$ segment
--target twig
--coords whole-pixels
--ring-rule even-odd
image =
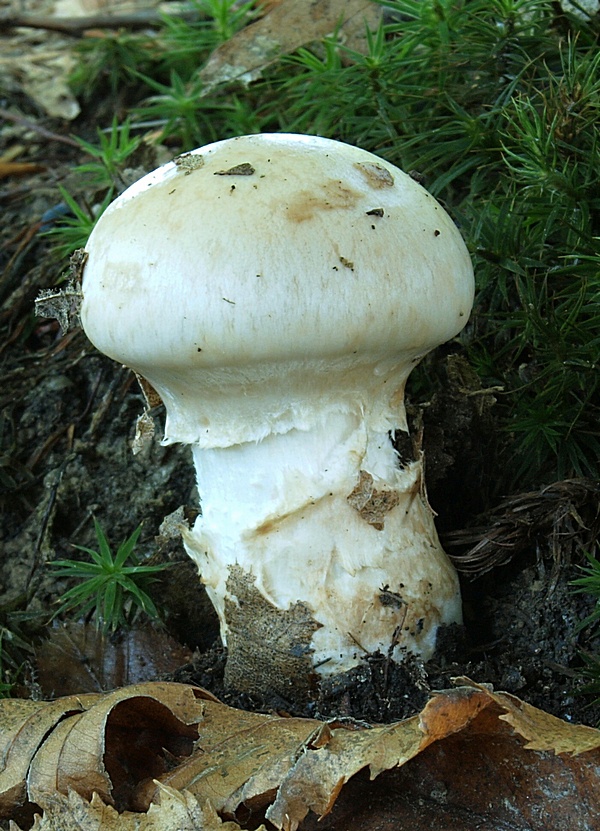
[[[0,108],[0,118],[20,125],[29,130],[33,131],[46,138],[55,141],[64,143],[74,147],[81,148],[76,140],[68,136],[62,136],[51,131],[22,116]]]
[[[600,526],[600,485],[595,479],[575,478],[554,483],[540,490],[515,495],[504,501],[486,515],[484,525],[445,534],[443,540],[446,548],[471,546],[465,554],[449,554],[458,571],[478,577],[495,567],[505,565],[514,557],[534,544],[536,540],[543,539],[558,568],[561,557],[570,556],[570,550],[576,545],[584,548],[596,539]]]
[[[155,9],[145,9],[127,14],[116,14],[112,15],[102,14],[77,17],[51,17],[32,15],[23,15],[11,13],[5,14],[0,14],[0,32],[9,29],[18,27],[50,30],[74,37],[82,37],[87,30],[94,29],[121,29],[138,30],[146,27],[161,24],[164,14]],[[195,20],[200,18],[198,10],[194,9],[179,10],[175,13],[178,19]]]

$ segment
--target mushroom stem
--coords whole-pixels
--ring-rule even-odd
[[[472,306],[474,283],[469,253],[454,222],[428,192],[394,165],[364,150],[320,137],[277,134],[237,137],[200,148],[147,175],[121,195],[101,217],[89,239],[83,281],[82,323],[91,341],[106,354],[131,367],[157,390],[166,407],[165,443],[186,442],[193,447],[204,514],[184,538],[218,611],[228,651],[226,683],[241,690],[307,694],[313,680],[357,666],[364,654],[378,650],[399,660],[408,651],[425,658],[432,654],[439,625],[461,620],[458,578],[441,550],[423,490],[420,461],[401,466],[388,434],[406,427],[402,401],[407,376],[425,354],[462,331]]]
[[[228,645],[227,684],[254,692],[265,689],[265,679],[280,693],[305,686],[313,668],[323,677],[352,668],[366,654],[379,650],[400,660],[407,651],[426,659],[432,654],[439,625],[461,621],[460,595],[456,575],[439,544],[432,515],[422,493],[420,460],[401,466],[387,432],[374,431],[358,412],[331,414],[312,429],[270,435],[261,441],[207,450],[196,445],[193,450],[203,513],[183,539],[189,555],[195,560],[220,619],[223,642]]]

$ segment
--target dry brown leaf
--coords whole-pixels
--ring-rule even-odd
[[[105,802],[123,810],[129,807],[129,796],[132,789],[141,779],[159,777],[167,768],[164,750],[176,758],[187,755],[192,751],[193,741],[197,736],[197,725],[203,718],[204,702],[197,699],[203,692],[187,685],[163,682],[155,682],[119,689],[100,697],[88,710],[61,723],[38,750],[31,764],[27,784],[30,801],[44,807],[48,797],[57,792],[68,794],[70,787],[89,800],[96,791]]]
[[[45,808],[46,800],[59,792],[65,794],[72,788],[88,799],[95,790],[118,808],[127,808],[131,791],[143,779],[164,773],[167,767],[192,751],[198,723],[202,720],[205,701],[217,702],[210,693],[188,685],[162,682],[135,685],[108,693],[65,697],[52,702],[39,702],[12,700],[0,701],[0,816],[9,817],[22,806],[30,803]]]
[[[565,723],[505,693],[496,693],[467,679],[459,679],[462,687],[433,695],[421,713],[398,724],[370,726],[271,716],[233,710],[199,689],[175,684],[145,684],[100,697],[91,707],[64,718],[34,756],[29,777],[30,796],[47,812],[36,824],[36,831],[83,829],[90,831],[170,830],[168,817],[177,815],[180,829],[237,829],[236,823],[218,824],[225,818],[249,817],[252,828],[264,817],[283,831],[319,828],[323,831],[375,831],[385,827],[411,827],[412,831],[460,831],[508,829],[592,831],[600,827],[600,730]],[[0,719],[0,750],[12,746],[2,731],[9,723],[12,736],[41,706],[21,701],[11,721]],[[93,790],[98,794],[88,807],[94,809],[83,825],[51,824],[68,803],[73,817],[83,813]],[[164,746],[177,756],[188,750],[196,734],[194,754],[168,772],[162,768]],[[61,798],[71,787],[83,797]],[[125,812],[117,815],[108,802]]]
[[[357,51],[364,51],[367,29],[376,30],[381,17],[381,6],[371,0],[283,0],[260,19],[243,29],[214,51],[200,75],[208,93],[220,83],[236,80],[246,84],[260,77],[262,70],[275,61],[282,55],[288,54],[305,44],[318,40],[335,31],[339,31],[347,46]]]
[[[209,803],[202,808],[196,799],[189,793],[180,794],[172,789],[160,786],[157,800],[145,814],[129,812],[119,813],[113,808],[102,801],[98,794],[93,794],[90,803],[74,791],[70,791],[68,797],[58,793],[48,800],[43,816],[37,815],[31,831],[239,831],[240,827],[237,823],[222,821]],[[262,825],[255,831],[266,831]]]
[[[526,749],[552,752],[556,754],[570,753],[575,755],[598,749],[600,742],[598,730],[582,725],[571,725],[522,701],[510,694],[500,693],[493,696],[507,712],[499,717],[510,724],[518,734],[527,740]]]
[[[421,811],[422,821],[410,826],[413,831],[446,829],[526,829],[530,831],[595,831],[600,828],[600,731],[583,726],[569,725],[504,693],[494,693],[484,687],[472,685],[462,689],[462,706],[470,700],[476,704],[477,713],[462,729],[432,743],[409,763],[400,769],[383,774],[370,796],[372,802],[385,792],[399,796],[394,804],[388,804],[403,825],[417,803],[426,807]],[[421,715],[424,730],[444,705],[439,700],[428,714],[429,705]],[[336,821],[323,826],[323,831],[336,831],[345,827],[337,816]],[[350,786],[345,791],[339,807],[357,797]],[[531,735],[543,749],[532,749]],[[368,822],[361,829],[368,831],[372,828]]]
[[[278,827],[296,828],[310,810],[321,817],[329,812],[342,786],[362,768],[369,767],[372,779],[381,772],[405,763],[428,744],[464,727],[489,701],[481,695],[477,700],[470,689],[467,694],[454,691],[430,701],[430,714],[435,712],[430,733],[424,731],[418,715],[399,724],[355,730],[355,726],[331,728],[316,721],[301,719],[285,719],[233,711],[224,706],[207,706],[198,744],[203,753],[192,757],[161,780],[178,789],[189,789],[200,801],[209,798],[218,810],[232,815],[242,803],[255,809],[275,799],[266,816]],[[152,789],[140,791],[140,806],[153,800]]]
[[[401,769],[409,772],[414,764],[431,779],[432,771],[418,762],[432,746],[436,760],[455,736],[463,754],[479,758],[478,769],[469,776],[470,786],[458,808],[486,814],[479,793],[486,792],[488,806],[494,804],[493,793],[496,780],[490,767],[502,765],[510,770],[514,758],[514,770],[503,779],[504,787],[497,792],[495,808],[502,822],[507,822],[512,814],[523,814],[529,823],[540,806],[540,794],[535,795],[533,811],[530,807],[536,768],[549,770],[552,777],[563,783],[563,792],[570,787],[582,805],[582,791],[598,795],[599,782],[597,765],[600,760],[600,733],[588,727],[574,728],[510,697],[473,684],[432,697],[421,714],[398,724],[357,730],[342,726],[332,728],[297,719],[281,720],[249,714],[234,714],[208,705],[198,744],[205,751],[201,757],[193,756],[165,778],[172,786],[190,789],[200,801],[209,797],[218,809],[231,815],[241,805],[254,809],[271,801],[265,816],[278,828],[290,831],[301,826],[310,812],[321,818],[331,811],[344,785],[366,767],[372,780],[384,771]],[[596,749],[591,781],[555,753],[588,751]],[[451,751],[445,770],[447,785],[462,793],[460,783],[469,759],[455,765],[455,750]],[[528,770],[530,787],[517,798],[509,788],[510,776],[524,777]],[[531,735],[536,736],[538,745],[554,753],[549,763],[527,750]],[[562,820],[576,821],[572,806],[562,801]],[[499,758],[493,754],[494,741],[502,741],[503,756]],[[456,821],[454,804],[447,807],[451,823]],[[509,716],[517,735],[502,723]],[[589,759],[579,763],[582,770],[589,767]],[[591,811],[580,813],[583,823]],[[583,776],[586,788],[576,786]],[[278,729],[286,731],[282,737],[277,736]],[[488,785],[484,787],[480,778],[484,777]],[[487,753],[490,763],[483,763]]]
[[[600,827],[600,732],[589,727],[569,725],[512,697],[460,679],[469,685],[433,696],[420,715],[400,723],[353,734],[333,730],[331,741],[319,751],[308,749],[287,776],[266,816],[279,828],[291,831],[296,828],[317,828],[308,811],[319,817],[318,827],[324,831],[346,831],[350,828],[371,829],[411,827],[411,831],[449,831],[485,828],[489,831],[511,828],[538,831],[567,828],[571,831],[594,831]],[[339,783],[368,764],[371,780],[381,772],[376,782],[368,783],[364,776],[354,776],[342,791]]]
[[[310,810],[320,817],[325,816],[331,811],[341,789],[350,778],[365,767],[372,767],[372,778],[382,771],[405,763],[418,753],[423,741],[423,735],[419,729],[419,717],[414,717],[396,725],[373,727],[368,730],[356,731],[341,727],[331,731],[331,739],[327,745],[314,750],[307,749],[282,783],[275,800],[266,813],[267,818],[278,828],[293,830],[299,826]]]
[[[44,48],[39,47],[30,52],[25,60],[11,60],[7,58],[2,58],[2,70],[10,73],[32,100],[51,117],[72,121],[80,114],[80,106],[69,88],[68,79],[76,64],[76,57],[65,49]]]
[[[94,703],[98,696],[92,695],[82,695],[65,698],[52,702],[36,702],[27,700],[9,699],[1,701],[0,718],[0,816],[9,816],[14,809],[26,802],[26,778],[32,758],[47,736],[60,721],[67,716],[81,712]]]
[[[495,692],[487,685],[479,684],[466,677],[453,678],[454,682],[461,685],[457,691],[477,690],[483,693],[485,699],[490,699],[498,704],[501,709],[505,711],[499,718],[511,725],[518,734],[527,740],[526,749],[552,752],[556,754],[567,753],[577,755],[587,752],[600,749],[600,731],[585,725],[573,725],[534,707],[522,701],[515,696],[504,692]],[[428,704],[423,712],[423,716],[430,709]],[[431,727],[427,724],[426,728],[430,733]],[[452,695],[452,691],[443,695]]]
[[[309,813],[322,818],[331,811],[343,787],[365,768],[371,780],[388,770],[408,770],[427,754],[427,747],[436,747],[436,758],[456,735],[459,745],[480,758],[478,772],[470,777],[476,799],[468,792],[462,804],[466,810],[483,811],[478,794],[487,790],[479,780],[483,774],[494,790],[495,778],[482,760],[489,753],[492,766],[502,761],[493,754],[494,741],[501,742],[506,756],[502,764],[510,769],[511,759],[515,760],[514,776],[524,776],[523,765],[530,771],[547,764],[527,748],[553,751],[552,774],[574,788],[581,803],[577,781],[590,778],[555,754],[595,752],[591,765],[594,772],[585,790],[598,794],[600,779],[596,766],[600,760],[600,733],[592,728],[573,727],[509,696],[463,680],[463,687],[433,696],[420,715],[397,724],[360,729],[355,726],[330,726],[303,719],[283,719],[233,711],[222,705],[207,704],[197,746],[202,749],[162,779],[172,787],[191,790],[200,802],[209,798],[219,811],[232,816],[241,805],[255,811],[271,803],[265,815],[276,827],[290,831],[302,826]],[[530,795],[525,792],[511,807],[511,811],[529,816]],[[501,822],[511,819],[505,805],[511,805],[512,794],[497,793],[497,811],[506,813]],[[153,790],[139,790],[140,805],[151,802]],[[453,767],[453,776],[460,782],[467,760]],[[580,762],[581,770],[589,768],[590,758]],[[487,792],[488,804],[494,804],[491,794]],[[446,769],[447,781],[453,781]]]
[[[235,710],[223,704],[207,703],[195,752],[191,758],[161,778],[161,782],[179,791],[188,790],[202,803],[208,798],[217,811],[232,813],[242,803],[258,805],[267,803],[312,736],[321,725],[313,719],[284,718]],[[146,807],[155,799],[155,786],[151,783],[139,789],[136,804],[138,810]]]
[[[170,673],[191,659],[191,652],[179,644],[164,631],[148,626],[135,626],[121,632],[115,637],[105,635],[93,624],[69,623],[54,626],[49,636],[36,651],[39,684],[44,695],[48,697],[64,696],[77,692],[100,692],[143,682]]]

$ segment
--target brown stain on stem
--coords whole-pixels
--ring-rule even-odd
[[[375,490],[373,476],[362,469],[359,474],[359,481],[347,498],[348,503],[357,511],[363,520],[377,530],[384,530],[385,516],[399,504],[400,496],[395,490]]]

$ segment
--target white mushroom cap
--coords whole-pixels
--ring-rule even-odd
[[[167,406],[166,442],[191,442],[203,447],[224,447],[295,429],[306,429],[335,412],[360,414],[374,431],[404,427],[403,390],[408,373],[425,353],[460,332],[469,317],[474,291],[472,267],[465,244],[450,217],[424,188],[395,166],[362,149],[319,137],[278,134],[245,136],[211,144],[153,171],[124,192],[100,218],[88,242],[89,259],[84,271],[82,319],[87,336],[102,352],[136,370],[154,386]]]
[[[203,509],[192,530],[184,530],[185,547],[196,563],[220,618],[222,639],[229,646],[225,681],[238,689],[259,690],[267,682],[281,692],[302,689],[314,671],[324,676],[354,667],[365,653],[380,651],[399,660],[409,651],[427,659],[433,652],[439,627],[462,620],[457,575],[441,548],[423,491],[420,459],[401,468],[388,431],[405,428],[404,384],[412,368],[426,352],[457,334],[467,322],[473,299],[473,273],[467,250],[452,220],[428,192],[396,167],[363,150],[323,138],[290,135],[255,135],[219,142],[188,154],[141,179],[108,207],[91,235],[83,278],[82,324],[100,351],[133,368],[153,385],[167,406],[166,442],[191,442]]]

